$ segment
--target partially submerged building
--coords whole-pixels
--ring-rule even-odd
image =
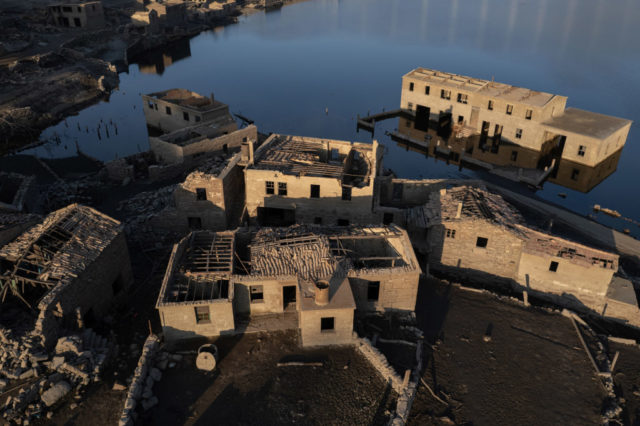
[[[501,197],[481,187],[459,186],[432,192],[427,203],[407,210],[407,225],[417,245],[422,246],[428,257],[429,266],[433,269],[460,279],[472,279],[478,282],[495,283],[500,281],[508,283],[515,288],[555,300],[564,305],[568,304],[581,308],[587,307],[593,311],[640,325],[640,312],[633,288],[624,285],[625,280],[617,276],[619,256],[553,235],[542,232],[528,225],[522,215]],[[613,301],[608,299],[612,294],[620,296]]]
[[[239,229],[233,232],[193,232],[174,247],[163,282],[157,305],[166,339],[171,342],[192,337],[213,336],[244,331],[235,327],[239,318],[289,313],[295,315],[303,346],[352,344],[354,311],[414,310],[420,270],[406,232],[396,227],[295,227],[288,228]]]
[[[185,89],[172,89],[141,96],[144,104],[143,108],[148,127],[156,133],[168,133],[200,123],[214,121],[217,128],[224,132],[231,133],[238,128],[230,113],[227,105],[214,99],[213,95],[206,97]]]
[[[171,0],[152,0],[144,6],[147,11],[154,11],[160,24],[166,27],[178,26],[185,23],[187,15],[187,5],[185,1]]]
[[[372,144],[296,136],[273,134],[246,160],[245,179],[247,213],[252,222],[270,226],[290,225],[296,223],[307,223],[336,225],[365,224],[374,222],[373,217],[375,180],[381,169],[382,149],[375,140]]]
[[[187,163],[191,161],[196,161],[205,154],[218,152],[226,154],[239,149],[242,144],[247,142],[256,143],[258,139],[256,126],[252,125],[236,130],[231,128],[235,126],[235,122],[231,124],[226,117],[221,117],[221,120],[213,120],[194,126],[183,128],[164,135],[149,138],[150,148],[159,162],[164,164]]]
[[[33,331],[42,336],[46,347],[55,343],[60,328],[74,328],[83,323],[89,323],[107,314],[111,304],[116,298],[124,296],[132,281],[132,274],[127,245],[122,228],[119,222],[89,207],[74,204],[50,214],[39,224],[26,231],[12,242],[0,248],[0,287],[1,299],[6,303],[13,299],[36,310],[39,314]]]
[[[105,23],[105,19],[101,1],[73,1],[71,2],[62,2],[53,4],[48,7],[48,12],[54,25],[65,27],[89,29],[98,29],[104,27]]]
[[[587,191],[614,171],[631,125],[632,121],[573,108],[565,109],[567,98],[560,96],[490,81],[422,68],[417,68],[403,76],[401,107],[415,114],[415,120],[400,119],[398,130],[402,139],[427,149],[429,155],[456,164],[487,169],[510,179],[537,185],[546,179],[582,191]]]

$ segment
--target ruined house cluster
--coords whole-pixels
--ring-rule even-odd
[[[91,332],[91,324],[107,315],[111,306],[126,298],[133,279],[126,239],[144,230],[155,239],[169,230],[181,236],[171,251],[156,305],[166,343],[174,344],[185,339],[243,333],[249,321],[276,315],[292,319],[302,346],[357,344],[354,328],[357,315],[375,312],[411,312],[415,310],[420,274],[429,271],[462,281],[492,284],[500,283],[525,294],[548,298],[560,305],[582,309],[640,327],[638,303],[632,282],[619,270],[619,256],[537,229],[514,206],[479,182],[398,179],[384,171],[382,145],[278,134],[260,135],[254,125],[239,127],[223,102],[179,88],[142,96],[149,133],[151,152],[107,164],[106,175],[118,181],[147,177],[186,176],[180,183],[161,189],[162,201],[153,192],[132,200],[131,210],[142,219],[123,224],[91,208],[74,204],[42,217],[17,212],[28,210],[30,179],[23,176],[0,173],[0,298],[21,302],[35,313],[21,330],[0,329],[4,352],[0,356],[0,391],[8,379],[38,378],[33,385],[3,407],[7,419],[29,407],[33,416],[50,405],[47,395],[63,395],[94,380],[114,348],[109,339]],[[146,374],[140,366],[137,389],[129,397],[132,413],[137,400],[147,405],[156,403],[144,387]],[[629,128],[616,129],[621,138]]]

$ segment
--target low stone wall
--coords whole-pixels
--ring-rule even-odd
[[[356,343],[356,347],[360,352],[382,376],[385,381],[389,382],[394,390],[400,395],[404,389],[403,380],[389,363],[384,355],[376,348],[372,345],[369,339],[365,338],[359,338]]]
[[[152,377],[152,383],[155,378],[151,375],[152,371],[152,364],[159,345],[159,338],[155,335],[151,334],[144,343],[142,353],[139,359],[138,364],[135,370],[133,379],[129,387],[121,417],[119,421],[119,426],[131,425],[135,422],[136,415],[135,411],[137,403],[143,398],[148,377]],[[157,373],[153,374],[157,377]],[[157,402],[157,398],[154,400]]]

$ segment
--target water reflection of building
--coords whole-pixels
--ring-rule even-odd
[[[395,140],[419,146],[429,155],[461,166],[480,167],[512,179],[535,185],[541,184],[545,179],[586,193],[615,170],[632,121],[572,108],[565,109],[566,97],[516,87],[499,83],[419,68],[403,76],[401,107],[415,115],[415,120],[400,119],[397,134],[392,135]]]
[[[139,67],[140,72],[147,74],[157,74],[162,75],[167,67],[180,60],[187,58],[191,56],[190,47],[190,39],[184,38],[167,45],[160,49],[154,49],[136,59]]]

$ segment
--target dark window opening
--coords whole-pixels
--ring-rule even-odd
[[[383,225],[388,225],[392,223],[394,219],[394,214],[392,213],[388,213],[388,212],[383,214]]]
[[[291,309],[295,309],[296,301],[296,286],[283,286],[283,309],[286,310]]]
[[[329,331],[334,330],[335,324],[335,318],[333,317],[325,317],[321,318],[321,331]]]
[[[224,153],[227,154],[228,152],[228,144],[223,144],[222,148]]]
[[[412,82],[410,82],[409,87],[409,91],[413,91],[414,89],[414,83]]]
[[[515,161],[517,160],[518,152],[516,151],[512,151],[511,156],[511,161]]]
[[[430,93],[430,86],[425,86],[425,95],[429,95]]]
[[[528,109],[526,112],[526,116],[524,117],[528,120],[531,120],[532,118],[532,110]]]
[[[344,187],[343,185],[342,190],[342,200],[350,201],[352,196],[352,188],[350,187]]]
[[[63,6],[62,8],[63,12],[72,12],[72,8],[68,6]]]
[[[522,129],[516,129],[516,131],[515,135],[516,139],[521,139],[522,137],[522,131],[523,133]]]
[[[251,303],[259,303],[264,301],[263,285],[256,285],[254,286],[250,286],[250,299]]]
[[[81,22],[79,18],[74,18],[74,23],[75,27],[81,27]]]
[[[202,229],[202,221],[200,217],[188,217],[188,225],[190,229]]]
[[[199,200],[207,200],[206,188],[196,188],[196,199]]]
[[[467,104],[468,100],[468,95],[460,93],[458,93],[457,100],[458,103]]]
[[[167,106],[166,108],[165,106],[165,110],[167,115],[171,115],[172,114],[171,109],[171,108]]]
[[[195,116],[195,122],[199,122],[201,121],[201,117],[199,116]]]
[[[450,100],[451,94],[452,93],[448,90],[441,89],[441,98],[443,99]]]
[[[489,100],[488,103],[487,109],[489,110],[493,110],[493,108],[494,104],[492,100]]]
[[[460,115],[458,117],[458,124],[462,124],[464,121],[464,116]]]
[[[315,217],[314,220],[314,224],[322,224],[323,220],[322,221],[322,217]]]
[[[368,284],[367,293],[367,297],[368,301],[378,301],[379,299],[380,282],[378,281],[370,281]]]
[[[338,219],[337,222],[337,226],[349,226],[349,220],[347,219]]]
[[[395,200],[402,200],[403,196],[403,184],[401,183],[394,183],[392,189],[392,199]]]
[[[554,272],[556,272],[558,268],[558,262],[554,261],[550,262],[549,271]]]
[[[506,113],[507,115],[511,115],[513,111],[513,105],[509,105],[509,103],[506,108]]]
[[[320,196],[320,186],[318,185],[313,184],[311,185],[310,186],[310,197],[313,198],[319,198]]]
[[[446,229],[446,237],[449,238],[455,238],[456,231],[452,229]]]
[[[584,156],[586,152],[586,146],[580,145],[578,151],[578,155],[584,157]]]
[[[287,194],[287,183],[281,182],[279,182],[278,185],[278,195],[282,196],[286,196]]]
[[[266,181],[265,184],[265,191],[267,195],[271,195],[275,193],[275,187],[274,182],[270,181]]]
[[[148,107],[151,109],[155,108],[154,107],[154,103],[152,101],[148,101]]]
[[[477,239],[476,246],[482,248],[486,248],[488,243],[488,239],[483,237],[478,237]]]
[[[571,175],[571,179],[575,181],[576,180],[578,180],[579,175],[580,171],[579,170],[574,168],[572,171]]]
[[[207,306],[203,306],[199,307],[194,307],[196,319],[196,323],[201,324],[207,324],[211,322],[210,319],[210,314],[209,307]]]
[[[185,121],[189,121],[189,114],[187,112],[183,112],[183,117]]]

